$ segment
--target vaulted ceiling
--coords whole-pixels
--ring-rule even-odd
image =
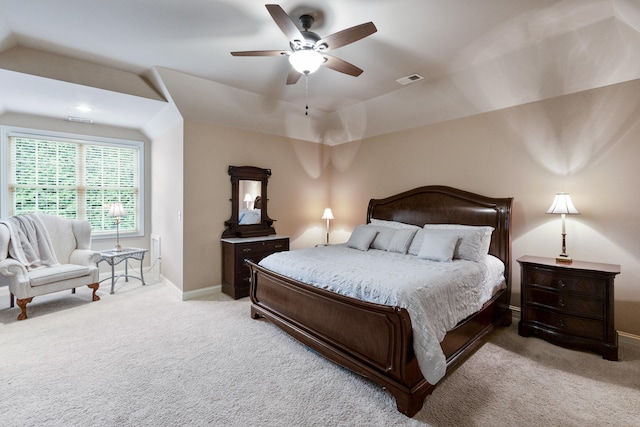
[[[269,14],[263,2],[255,0],[92,0],[0,0],[0,112],[40,115],[65,119],[70,116],[87,117],[95,123],[139,129],[150,135],[158,132],[169,104],[174,104],[184,118],[319,142],[334,144],[582,91],[640,78],[640,0],[337,0],[283,1],[279,3],[294,21],[305,12],[317,18],[311,30],[323,36],[372,20],[378,32],[331,53],[365,70],[358,78],[324,68],[293,85],[285,85],[289,64],[285,57],[232,57],[229,51],[288,49],[288,41]],[[395,81],[412,73],[425,78],[405,86]],[[82,113],[73,108],[80,103],[90,105],[94,111]],[[311,114],[304,116],[306,103]]]

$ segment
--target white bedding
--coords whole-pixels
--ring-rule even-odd
[[[452,329],[457,323],[480,309],[500,287],[504,278],[504,264],[498,259],[488,254],[482,262],[459,260],[448,262],[438,262],[419,259],[415,256],[372,249],[363,252],[343,245],[332,245],[306,249],[275,253],[263,259],[259,264],[268,269],[302,282],[365,301],[406,308],[410,315],[413,328],[414,350],[423,375],[430,384],[435,384],[444,376],[446,369],[446,360],[439,344],[448,330]]]

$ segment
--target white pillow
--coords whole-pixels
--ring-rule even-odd
[[[364,251],[368,250],[372,242],[378,233],[378,231],[372,228],[365,225],[358,225],[354,230],[351,235],[346,244],[348,247]]]
[[[403,254],[407,254],[410,245],[415,235],[418,231],[417,229],[406,228],[402,228],[397,230],[392,239],[389,246],[388,251],[391,252],[395,252]]]
[[[459,234],[460,238],[454,254],[454,259],[462,259],[480,262],[488,252],[491,240],[491,236],[493,231],[493,227],[487,226],[473,226],[457,224],[425,224],[423,228],[426,230],[454,230]]]
[[[422,229],[421,229],[416,232],[410,245],[408,250],[408,254],[412,255],[417,256],[422,246],[426,232],[426,230]]]
[[[424,240],[420,250],[417,256],[418,258],[442,262],[450,262],[453,258],[455,249],[460,237],[456,232],[456,230],[437,230],[426,230]]]
[[[399,229],[383,226],[369,225],[365,227],[371,228],[379,232],[378,233],[371,244],[371,248],[387,251],[394,236]]]
[[[384,226],[388,227],[402,229],[400,228],[419,229],[422,228],[416,225],[408,224],[396,221],[384,220],[372,218],[370,220],[370,224],[373,225]]]

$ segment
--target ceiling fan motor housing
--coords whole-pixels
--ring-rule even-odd
[[[316,44],[321,38],[319,35],[313,32],[309,31],[309,29],[312,25],[315,19],[310,15],[305,14],[305,15],[300,16],[299,21],[302,28],[301,34],[304,40],[292,40],[290,43],[292,50],[297,51],[297,50],[310,49],[322,50],[326,48],[326,45],[315,46]]]

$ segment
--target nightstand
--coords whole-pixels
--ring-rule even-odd
[[[250,271],[245,262],[246,258],[256,263],[272,253],[289,250],[289,238],[272,234],[272,236],[242,238],[222,238],[222,291],[236,299],[248,296],[250,287]]]
[[[521,267],[521,319],[518,326],[520,336],[536,335],[555,344],[572,348],[597,351],[607,360],[618,360],[618,335],[614,325],[614,278],[620,271],[620,265],[575,261],[570,264],[557,263],[553,258],[523,256],[517,260]]]

